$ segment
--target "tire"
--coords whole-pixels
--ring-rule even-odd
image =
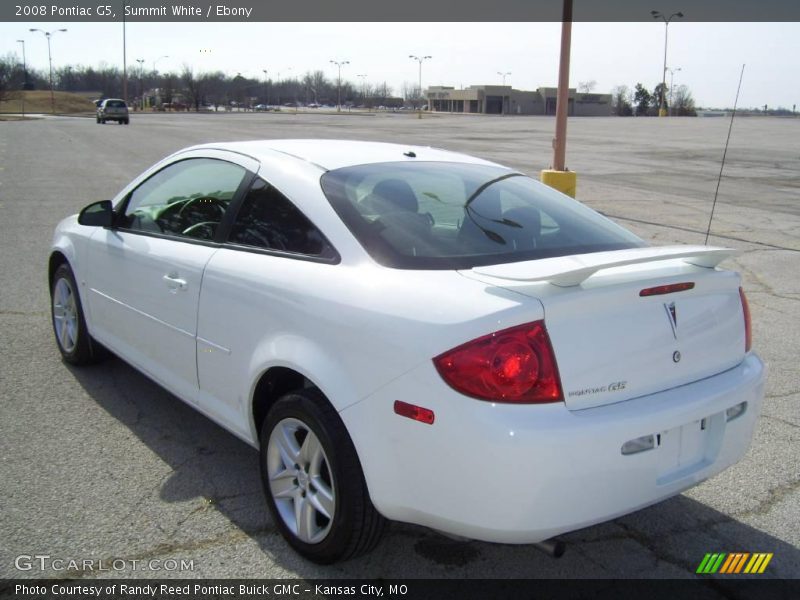
[[[129,118],[126,118],[124,122],[125,125],[129,125],[130,121],[129,122]]]
[[[101,124],[105,124],[106,122],[107,121],[103,118],[100,120]]]
[[[308,388],[282,396],[273,406],[263,423],[260,436],[260,470],[267,503],[274,522],[285,539],[299,554],[318,564],[327,564],[356,557],[373,549],[378,542],[386,522],[372,505],[356,451],[343,423],[326,398],[316,389]]]
[[[107,355],[107,351],[90,337],[88,332],[76,283],[71,269],[67,263],[63,263],[55,271],[51,285],[51,314],[56,342],[63,358],[66,362],[78,366],[92,364],[101,360]]]
[[[101,122],[99,117],[96,117],[96,123],[98,124],[102,123]]]

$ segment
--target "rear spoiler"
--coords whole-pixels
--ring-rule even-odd
[[[472,268],[473,273],[502,279],[525,282],[545,282],[562,287],[577,286],[600,270],[650,262],[680,259],[689,264],[707,268],[714,268],[722,261],[740,252],[734,249],[703,246],[685,246],[648,247],[568,256]]]

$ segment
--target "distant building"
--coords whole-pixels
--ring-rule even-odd
[[[489,114],[550,115],[555,115],[557,88],[541,87],[534,91],[515,90],[511,86],[495,85],[474,85],[464,89],[445,86],[431,86],[425,91],[428,105],[432,111]],[[579,93],[575,89],[569,88],[569,116],[612,116],[612,94]]]

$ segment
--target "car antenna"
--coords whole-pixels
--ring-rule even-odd
[[[704,245],[708,245],[708,241],[719,189],[725,162],[733,124],[734,117],[735,117],[742,80],[745,67],[744,63],[741,70],[740,77],[733,109],[730,122],[729,129],[724,150],[717,184],[705,238]]]

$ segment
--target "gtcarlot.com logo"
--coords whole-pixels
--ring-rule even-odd
[[[92,559],[58,558],[44,554],[18,555],[14,562],[15,568],[20,571],[38,570],[43,571],[95,571],[99,572],[118,571],[194,571],[194,559],[189,560],[168,558],[162,559],[124,559],[120,558],[108,559]]]
[[[755,553],[737,552],[735,553],[707,553],[696,570],[696,574],[760,574],[764,573],[773,556],[773,553]]]

